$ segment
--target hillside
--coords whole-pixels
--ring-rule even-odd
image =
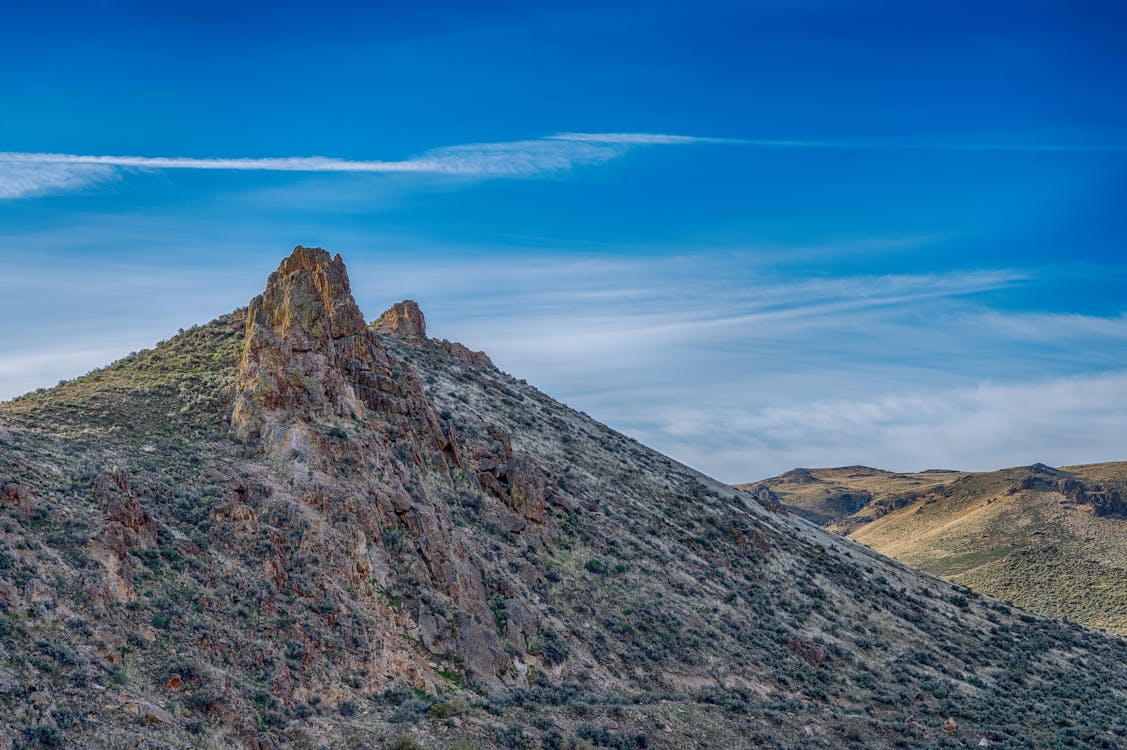
[[[1037,611],[1127,635],[1127,504],[1127,462],[1056,468],[1038,465],[981,473],[931,471],[914,474],[899,474],[861,467],[795,470],[758,484],[773,490],[781,501],[812,520],[882,552],[941,577]]]
[[[0,405],[0,747],[511,748],[969,747],[1122,747],[1127,730],[1127,641],[1027,612],[934,578],[802,520],[769,501],[718,483],[553,400],[461,344],[427,338],[422,311],[404,301],[368,325],[355,304],[341,257],[300,247],[271,274],[264,292],[245,307],[81,378]]]
[[[811,521],[838,531],[849,531],[966,475],[962,472],[933,470],[917,473],[897,473],[861,466],[851,466],[832,469],[812,469],[798,468],[762,482],[735,485],[742,490],[753,491],[762,485],[771,489],[790,510]]]

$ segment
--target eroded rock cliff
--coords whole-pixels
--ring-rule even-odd
[[[427,344],[424,316],[414,302],[398,303],[368,329],[352,296],[348,276],[341,259],[321,250],[298,247],[269,278],[265,291],[248,306],[245,344],[237,382],[232,422],[240,436],[258,443],[291,482],[282,490],[333,521],[318,549],[363,600],[406,600],[406,628],[419,632],[432,655],[457,660],[484,688],[497,689],[516,674],[510,666],[527,653],[506,654],[490,605],[480,544],[451,522],[445,507],[448,497],[488,495],[482,503],[510,532],[519,533],[529,524],[544,524],[545,474],[529,457],[514,455],[509,444],[462,447],[450,423],[441,421],[415,370],[381,345],[377,330],[412,344]],[[400,659],[417,661],[416,683],[431,691],[439,681],[431,667],[415,653],[402,653]],[[531,633],[535,634],[535,605],[519,602]],[[473,456],[473,466],[464,466],[466,454]]]

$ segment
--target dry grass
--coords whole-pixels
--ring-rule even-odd
[[[1036,471],[1023,467],[983,473],[937,472],[898,474],[859,466],[788,473],[766,482],[789,505],[800,509],[813,519],[864,544],[934,574],[1039,612],[1127,635],[1127,518],[1095,516],[1089,507],[1070,503],[1061,493],[1048,487],[1025,488]],[[1127,484],[1127,462],[1065,467],[1061,470],[1083,481],[1118,488]],[[839,499],[844,494],[872,496],[857,512],[846,513]]]

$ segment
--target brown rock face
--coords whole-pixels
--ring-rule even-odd
[[[325,459],[328,452],[316,425],[340,428],[375,422],[389,437],[408,431],[413,439],[412,451],[418,456],[431,451],[446,452],[450,444],[416,375],[390,356],[366,325],[351,293],[347,272],[339,255],[331,258],[325,250],[297,247],[269,278],[265,292],[251,301],[248,309],[247,334],[232,420],[240,436],[258,440],[277,458]]]
[[[26,487],[17,483],[9,483],[4,485],[0,492],[0,502],[10,505],[18,506],[26,503],[29,497],[29,493]]]
[[[285,417],[299,417],[296,421],[358,419],[364,415],[364,404],[352,384],[345,379],[342,359],[348,357],[366,362],[369,382],[378,387],[380,377],[390,378],[390,364],[377,343],[366,340],[362,316],[351,295],[347,273],[339,255],[332,259],[324,250],[298,247],[269,278],[265,292],[250,302],[247,320],[247,334],[233,417],[234,426],[243,437],[259,437],[271,448],[287,447],[302,453],[308,450],[309,434]]]
[[[371,324],[370,329],[380,335],[396,339],[417,346],[429,345],[436,347],[474,367],[486,367],[492,365],[492,361],[484,352],[472,350],[460,343],[446,340],[428,340],[424,315],[417,303],[412,300],[405,300],[393,305]]]
[[[383,313],[373,325],[377,332],[413,343],[421,343],[427,341],[425,318],[417,303],[412,300],[405,300],[395,304]]]
[[[499,427],[492,427],[490,431],[491,445],[479,448],[475,455],[475,463],[479,482],[518,515],[528,521],[539,524],[544,522],[546,502],[549,493],[546,474],[536,463],[526,456],[514,454],[511,444],[511,436]]]
[[[380,343],[377,332],[415,343],[426,343],[424,318],[414,302],[399,303],[368,329],[353,299],[342,259],[320,249],[297,248],[269,278],[265,292],[251,301],[232,421],[237,431],[247,440],[258,441],[272,461],[293,467],[293,490],[300,500],[332,524],[320,525],[302,541],[309,554],[324,562],[324,579],[301,594],[347,586],[358,593],[358,599],[381,606],[388,590],[419,604],[417,626],[430,653],[457,656],[481,686],[497,690],[509,661],[488,605],[482,561],[450,518],[436,486],[452,493],[455,481],[450,468],[462,467],[462,453],[451,425],[442,423],[416,372]],[[384,645],[370,666],[425,688],[439,681],[425,674],[430,655],[406,652],[394,645],[401,626],[368,609],[368,616],[377,615],[376,634],[368,640]],[[225,481],[233,495],[213,512],[213,520],[236,534],[251,534],[259,522],[254,506],[265,501],[264,493],[254,493],[238,478]],[[519,510],[531,519],[543,518],[543,482],[535,467],[517,463],[505,484],[518,486]],[[299,585],[285,574],[286,554],[280,549],[267,566],[272,580],[280,587]],[[424,602],[441,602],[436,612]]]
[[[94,496],[103,510],[104,521],[88,543],[88,555],[102,565],[104,572],[104,583],[97,598],[113,601],[131,601],[135,598],[129,553],[136,549],[154,547],[157,543],[157,524],[149,512],[142,507],[136,495],[129,487],[124,472],[115,468],[98,476],[94,484]]]
[[[444,339],[436,343],[449,354],[475,367],[488,367],[493,365],[492,361],[485,352],[479,351],[474,351],[462,344],[457,342],[451,342]]]
[[[787,647],[791,654],[813,666],[819,666],[826,661],[829,655],[827,649],[823,646],[811,640],[796,635],[790,637],[787,642]]]

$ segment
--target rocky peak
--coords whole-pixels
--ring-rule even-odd
[[[375,375],[391,375],[387,357],[366,334],[363,318],[351,294],[347,272],[339,255],[333,257],[320,248],[297,247],[268,279],[265,291],[249,302],[245,343],[236,390],[233,424],[243,437],[260,437],[272,449],[283,445],[296,450],[309,441],[293,423],[361,418],[365,410],[363,400],[345,375],[342,358],[365,363],[364,370]]]
[[[429,656],[455,656],[483,687],[499,689],[510,659],[504,650],[489,603],[482,557],[474,553],[477,541],[451,521],[448,500],[458,492],[484,492],[477,472],[465,464],[452,426],[441,421],[416,369],[400,358],[394,343],[382,344],[375,325],[366,327],[353,299],[343,262],[322,250],[298,247],[269,278],[264,293],[250,301],[232,422],[243,438],[259,442],[276,469],[289,466],[289,493],[314,513],[332,517],[331,529],[316,543],[319,557],[325,561],[326,591],[346,581],[361,601],[379,602],[389,590],[408,600],[418,620],[399,624],[419,628]],[[548,490],[543,471],[509,449],[491,475],[498,494],[478,503],[516,533],[528,525],[530,538],[542,527],[544,499]],[[388,652],[377,658],[413,664],[399,669],[419,688],[433,689],[440,677],[398,635],[397,625],[383,613],[376,624]],[[383,316],[394,338],[427,342],[422,314],[414,302],[403,302]],[[234,498],[215,512],[215,521],[241,528],[254,528],[254,512],[244,500]],[[475,445],[466,453],[475,457],[480,449]]]
[[[244,347],[236,389],[232,422],[241,437],[259,441],[274,458],[295,458],[328,469],[332,462],[325,435],[341,430],[362,429],[383,447],[406,434],[417,459],[434,451],[451,453],[449,442],[416,373],[383,347],[375,334],[367,326],[352,296],[347,272],[340,256],[298,246],[268,279],[265,291],[249,302]]]
[[[364,327],[363,317],[352,296],[346,268],[340,255],[331,256],[324,249],[296,246],[291,256],[282,261],[277,271],[269,278],[265,295],[270,303],[287,303],[285,311],[299,316],[291,321],[301,327],[308,335],[323,336],[327,333],[333,340],[360,333]],[[315,325],[327,322],[327,330],[305,328],[309,324]],[[302,313],[310,313],[313,317],[306,319],[301,317]]]
[[[427,336],[425,318],[423,313],[416,302],[412,300],[404,300],[393,305],[380,316],[373,324],[373,328],[379,333],[413,343],[426,342]]]

